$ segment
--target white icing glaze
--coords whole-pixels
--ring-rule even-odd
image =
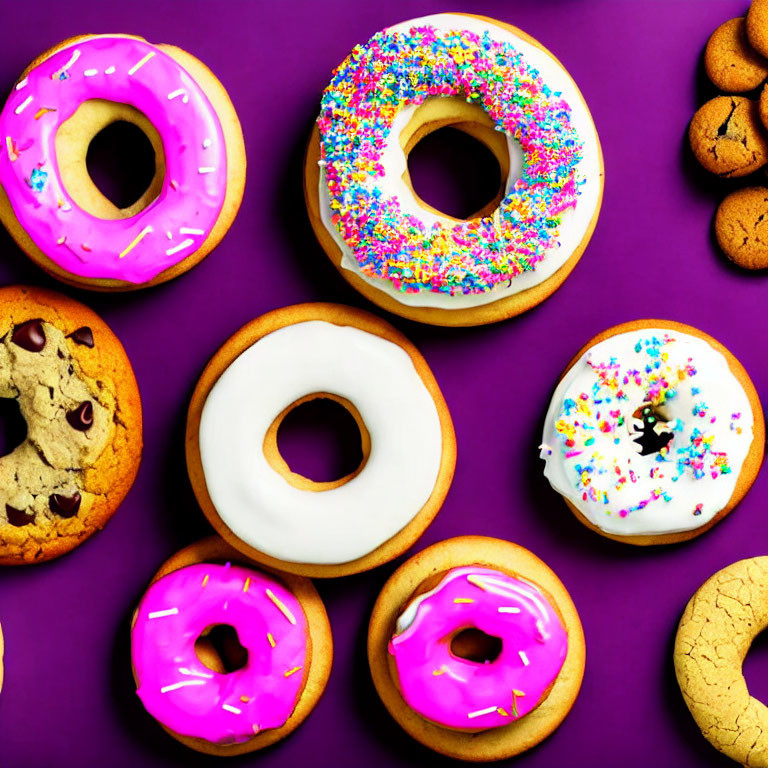
[[[545,420],[541,456],[546,462],[545,474],[554,489],[566,498],[593,524],[608,533],[620,535],[658,535],[695,529],[707,523],[726,505],[732,494],[753,438],[754,417],[746,393],[728,367],[725,357],[701,338],[669,329],[660,328],[628,332],[611,337],[590,348],[565,375],[555,390]],[[654,336],[662,337],[667,332],[675,341],[663,346],[670,364],[682,367],[690,357],[697,372],[681,381],[674,387],[677,393],[662,406],[669,432],[673,423],[680,427],[668,447],[671,462],[657,462],[658,454],[640,455],[632,435],[633,415],[644,402],[645,389],[631,383],[623,388],[629,399],[623,400],[613,398],[606,410],[620,409],[625,425],[609,435],[594,429],[594,443],[578,455],[566,459],[567,448],[555,428],[567,397],[579,402],[580,393],[588,393],[591,400],[598,377],[587,362],[608,363],[613,356],[622,368],[643,369],[649,358],[634,348],[638,341]],[[687,445],[695,427],[713,437],[713,450],[726,452],[731,472],[713,477],[708,473],[697,479],[688,468],[675,482],[677,449]],[[611,470],[604,474],[591,476],[591,483],[608,494],[608,503],[583,499],[583,488],[577,487],[577,464],[584,465],[594,452],[603,457],[599,463]],[[651,496],[652,490],[663,488],[671,497],[670,502],[660,498],[622,517],[621,511]],[[626,477],[633,470],[637,481],[625,483],[619,491],[615,487],[617,476],[609,463],[614,457]],[[706,418],[694,416],[694,405],[703,401],[707,404]],[[661,468],[662,477],[650,478],[650,472],[653,467]],[[610,391],[602,386],[598,391],[601,397]],[[742,414],[736,422],[730,417],[736,413]],[[701,504],[699,515],[692,513]]]
[[[436,406],[406,351],[397,344],[356,328],[319,321],[307,321],[283,327],[263,337],[234,360],[211,389],[202,413],[199,435],[200,454],[208,492],[221,519],[238,538],[257,550],[284,561],[317,564],[345,563],[368,554],[401,530],[417,515],[429,498],[437,480],[442,452],[442,431]],[[271,467],[263,453],[265,434],[279,413],[304,396],[322,392],[347,398],[358,410],[371,437],[371,452],[359,475],[336,489],[318,492],[297,489]]]
[[[434,14],[388,27],[387,32],[406,31],[414,26],[432,25],[439,31],[463,29],[482,35],[487,29],[495,40],[511,43],[540,74],[553,91],[560,91],[571,108],[571,120],[583,145],[583,157],[576,170],[584,181],[576,207],[563,212],[558,248],[548,250],[534,270],[515,277],[509,286],[500,286],[486,293],[449,295],[425,290],[415,293],[407,293],[397,290],[390,281],[364,275],[351,250],[341,237],[332,222],[325,172],[321,165],[319,177],[319,196],[321,220],[342,252],[341,266],[403,304],[410,306],[461,309],[483,305],[505,298],[542,283],[551,276],[567,261],[584,237],[600,200],[601,176],[599,142],[593,121],[572,78],[552,56],[515,35],[507,29],[477,18],[452,14]],[[385,197],[397,196],[403,211],[411,212],[425,222],[441,220],[450,224],[450,219],[436,215],[420,206],[410,188],[403,181],[403,174],[407,167],[407,160],[398,140],[416,107],[406,104],[395,118],[381,160],[386,175],[376,180]],[[522,154],[518,143],[507,134],[510,164],[506,185],[507,192],[520,174]]]

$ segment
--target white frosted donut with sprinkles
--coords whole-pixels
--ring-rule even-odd
[[[763,413],[753,385],[742,365],[724,346],[695,328],[672,322],[647,320],[630,323],[607,330],[583,348],[560,379],[547,412],[540,455],[546,463],[545,476],[583,522],[603,535],[636,544],[670,543],[695,537],[719,521],[739,502],[754,481],[762,460],[764,437]]]
[[[436,14],[390,26],[356,49],[335,71],[322,97],[320,113],[307,156],[305,191],[316,235],[343,276],[366,296],[387,309],[413,319],[445,325],[469,325],[494,321],[522,312],[550,295],[572,270],[591,236],[599,211],[603,186],[602,156],[596,130],[580,91],[561,64],[536,41],[505,22],[463,14]],[[475,136],[496,155],[504,179],[498,203],[468,220],[457,220],[426,205],[412,189],[406,156],[422,136],[449,125]]]
[[[40,266],[66,282],[102,290],[125,290],[165,281],[196,264],[219,242],[235,215],[242,196],[245,169],[243,140],[237,116],[223,87],[203,64],[182,50],[123,35],[93,35],[70,39],[38,58],[15,85],[0,115],[0,217],[24,251]],[[85,157],[91,140],[105,127],[117,121],[133,122],[147,134],[155,152],[155,174],[149,189],[135,205],[120,209],[104,197],[89,177]]]

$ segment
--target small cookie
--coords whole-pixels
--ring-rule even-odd
[[[462,536],[435,544],[413,556],[390,577],[376,601],[369,625],[368,657],[374,684],[389,713],[409,735],[433,750],[455,759],[482,762],[509,758],[535,746],[553,732],[568,714],[579,692],[585,666],[585,640],[579,616],[569,594],[552,570],[531,552],[511,542],[480,536]]]
[[[768,768],[768,708],[760,701],[750,696],[742,669],[743,662],[755,637],[768,627],[768,557],[761,556],[736,562],[717,572],[700,587],[690,600],[681,618],[674,645],[674,663],[676,675],[685,702],[703,734],[715,748],[739,763],[750,768]]]
[[[708,41],[704,56],[704,64],[707,75],[715,86],[726,92],[735,93],[750,91],[759,86],[768,75],[768,61],[757,53],[750,45],[746,35],[745,18],[739,17],[727,21],[717,28]]]
[[[132,666],[138,694],[148,711],[170,735],[191,749],[218,756],[232,756],[260,750],[286,737],[310,714],[324,691],[331,669],[333,652],[331,630],[323,602],[309,579],[255,567],[220,539],[213,537],[192,544],[171,557],[158,571],[135,612],[131,624]],[[230,633],[214,635],[217,627]]]
[[[768,0],[752,0],[752,2],[746,18],[746,33],[750,44],[756,51],[764,56],[768,56]]]
[[[719,205],[715,218],[715,232],[718,243],[727,257],[739,266],[749,269],[762,269],[768,267],[768,191],[766,187],[749,187],[732,192]]]
[[[768,162],[768,143],[765,138],[763,126],[759,119],[757,103],[740,96],[718,96],[703,105],[694,115],[689,128],[689,141],[695,157],[705,169],[722,177],[734,178],[751,174]]]
[[[26,439],[8,455],[0,457],[0,565],[30,564],[52,559],[68,552],[105,525],[129,491],[138,470],[142,447],[142,413],[137,383],[122,345],[103,321],[90,309],[60,294],[37,288],[13,286],[0,289],[0,397],[16,400],[27,427]]]

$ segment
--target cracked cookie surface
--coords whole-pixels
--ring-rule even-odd
[[[26,438],[12,452],[0,458],[0,566],[39,562],[63,555],[103,527],[125,497],[136,475],[141,455],[141,407],[137,385],[129,361],[119,341],[99,317],[84,306],[64,296],[38,288],[12,287],[0,289],[0,398],[16,399],[27,428]]]
[[[768,267],[768,187],[749,187],[731,193],[720,203],[715,218],[715,232],[718,243],[728,258],[740,266],[750,269],[762,269]]]
[[[768,146],[758,114],[757,103],[746,98],[737,96],[718,96],[704,104],[695,114],[689,128],[690,145],[697,159],[706,170],[725,178],[734,178],[751,174],[768,162]]]
[[[752,48],[747,38],[745,20],[742,16],[725,22],[717,28],[708,41],[704,56],[704,64],[707,75],[714,85],[723,91],[736,93],[748,91],[758,87],[768,75],[768,61]]]
[[[680,622],[674,646],[674,662],[677,679],[686,704],[703,734],[717,749],[743,765],[753,768],[768,768],[768,708],[760,701],[750,696],[742,671],[742,665],[754,638],[768,626],[768,556],[738,561],[716,573],[701,586],[688,603]]]

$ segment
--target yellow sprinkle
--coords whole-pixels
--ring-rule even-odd
[[[146,235],[151,233],[154,229],[150,226],[148,226],[143,229],[129,245],[119,254],[119,258],[124,258],[129,252],[135,248],[138,244]]]
[[[513,689],[513,693],[514,695],[519,697],[523,697],[526,695],[523,691],[515,689]]]
[[[501,707],[497,707],[497,712],[503,716],[505,717],[509,717],[508,712]]]
[[[467,581],[471,584],[485,591],[486,589],[485,584],[476,576],[471,574],[467,576]]]
[[[277,596],[273,593],[271,589],[267,588],[266,593],[267,596],[275,605],[292,625],[296,625],[296,619],[292,613]]]
[[[442,669],[437,669],[433,670],[432,674],[435,676],[444,675],[446,670],[441,668]]]
[[[35,120],[39,120],[43,116],[49,112],[53,112],[58,111],[53,108],[41,107],[35,115]]]
[[[276,643],[272,634],[271,633],[267,633],[267,638],[270,645],[273,649],[276,645]]]
[[[6,136],[6,145],[7,151],[9,158],[12,162],[18,159],[18,154],[14,149],[13,145],[13,141],[10,136]]]
[[[260,729],[258,725],[253,723],[252,728],[254,734],[258,734],[260,731]]]
[[[243,587],[243,592],[247,592],[251,582],[250,577],[247,577]]]
[[[209,580],[209,574],[206,574],[202,581],[202,587],[205,587],[207,584]]]
[[[249,703],[251,698],[245,695],[240,696],[240,700],[244,703]]]
[[[470,598],[455,598],[453,603],[459,604],[463,604],[474,603],[474,600]]]
[[[302,668],[301,666],[297,666],[287,671],[283,674],[286,678],[301,670]]]

